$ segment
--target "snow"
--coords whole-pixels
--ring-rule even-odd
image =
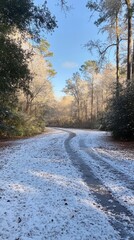
[[[82,178],[82,174],[73,166],[65,149],[64,142],[68,137],[68,133],[61,130],[54,130],[50,133],[28,139],[20,140],[8,143],[0,148],[0,214],[0,240],[62,240],[120,240],[120,237],[111,224],[107,215],[103,210]],[[79,153],[86,162],[91,165],[96,174],[101,178],[105,185],[112,189],[113,194],[129,209],[133,212],[133,207],[134,201],[131,190],[126,187],[118,178],[106,171],[103,167],[99,166],[102,170],[102,175],[98,169],[97,164],[95,164],[92,158],[89,159],[88,153],[79,147],[79,141],[83,138],[88,148],[90,147],[99,149],[97,139],[106,134],[102,132],[92,132],[76,130],[69,130],[77,133],[77,136],[71,140],[71,145],[76,151],[80,148]],[[118,156],[113,164],[113,159],[105,155],[108,161],[118,169],[130,175],[129,168],[134,170],[134,164],[131,158],[126,165],[126,159],[120,160]],[[102,140],[102,145],[108,145],[110,151],[109,145]],[[133,179],[132,173],[130,178]],[[99,154],[101,153],[97,150]]]
[[[123,151],[117,148],[117,144],[113,143],[106,142],[107,136],[109,136],[109,133],[104,132],[92,131],[88,132],[88,131],[77,130],[73,132],[77,132],[77,138],[74,138],[71,143],[73,149],[77,149],[80,147],[80,143],[81,139],[84,139],[85,146],[82,148],[80,148],[79,153],[84,159],[87,164],[90,164],[90,166],[98,177],[104,184],[104,185],[108,187],[118,201],[119,201],[126,207],[134,214],[134,158],[134,149],[130,151]],[[109,168],[108,172],[108,168],[104,165],[107,163],[113,168],[113,172],[116,171],[120,173],[113,174]],[[89,159],[88,150],[94,153],[95,151],[95,156],[90,158]],[[130,189],[126,186],[127,184],[127,178],[131,183],[131,189]],[[98,160],[94,157],[99,157],[99,161],[100,163],[98,166],[98,161],[95,160]],[[101,158],[104,163],[104,164],[101,164]],[[121,176],[123,172],[124,178]],[[112,150],[115,149],[117,150]]]

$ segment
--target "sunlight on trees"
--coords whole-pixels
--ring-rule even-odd
[[[47,6],[47,1],[40,7],[34,5],[33,1],[29,0],[25,0],[19,1],[20,0],[5,1],[1,0],[0,3],[0,46],[0,113],[0,136],[24,135],[27,133],[28,135],[44,129],[44,118],[40,123],[40,127],[35,130],[32,124],[28,124],[27,116],[26,119],[22,111],[20,111],[20,106],[18,94],[19,90],[23,92],[24,96],[31,98],[29,99],[35,98],[35,94],[33,90],[31,85],[36,73],[31,72],[30,64],[30,60],[32,52],[22,47],[22,39],[29,38],[34,40],[40,43],[40,33],[44,30],[53,31],[57,24],[54,16],[52,16]],[[51,77],[54,73],[50,67],[46,66],[47,72],[51,71]],[[48,50],[49,44],[46,43],[46,48],[41,51]],[[53,55],[48,51],[46,51],[46,56]],[[20,37],[13,37],[19,33]],[[31,129],[28,133],[28,131],[31,127]],[[50,83],[47,85],[51,85]],[[27,126],[26,128],[25,123]]]
[[[101,33],[107,32],[107,40],[103,43],[100,39],[96,40],[90,39],[85,46],[91,53],[98,52],[98,59],[88,59],[79,67],[79,71],[74,73],[71,78],[66,80],[66,84],[63,90],[66,96],[59,100],[55,98],[51,82],[51,78],[55,76],[56,72],[48,58],[54,55],[49,49],[50,45],[43,36],[43,30],[52,31],[57,27],[56,18],[51,13],[47,6],[47,1],[41,6],[36,6],[32,0],[17,0],[7,1],[1,0],[0,5],[0,15],[1,19],[0,30],[0,123],[0,136],[25,135],[29,135],[44,131],[45,125],[69,127],[75,127],[98,128],[112,131],[114,136],[129,139],[134,139],[134,114],[133,110],[134,94],[134,60],[133,21],[134,5],[132,0],[96,0],[87,0],[86,6],[89,11],[89,16],[93,16],[93,13],[97,13],[98,18],[95,19],[95,24]],[[68,11],[70,7],[68,1],[58,0],[55,2],[59,4],[64,11]],[[108,61],[108,51],[114,46],[114,60]]]

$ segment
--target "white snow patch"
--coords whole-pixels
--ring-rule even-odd
[[[0,157],[5,164],[0,171],[0,179],[1,183],[0,196],[0,240],[55,240],[99,240],[116,240],[120,239],[118,235],[108,221],[108,218],[98,206],[88,188],[82,179],[80,173],[74,168],[65,151],[64,142],[68,135],[69,134],[59,132],[44,136],[29,139],[16,141],[16,144],[10,146],[6,149],[1,150]]]
[[[124,155],[121,150],[117,148],[117,146],[113,143],[108,142],[104,141],[104,138],[109,135],[109,133],[96,131],[73,130],[72,131],[76,133],[77,133],[77,137],[76,137],[71,140],[71,144],[72,148],[78,152],[78,153],[91,168],[95,174],[104,184],[106,186],[110,189],[117,200],[119,201],[125,206],[134,214],[134,189],[129,189],[126,185],[128,184],[127,179],[127,178],[132,181],[134,180],[134,152],[130,151],[130,155],[129,151]],[[118,170],[120,172],[124,173],[126,177],[126,183],[120,179],[121,178],[115,174],[117,173],[113,174],[110,170],[104,168],[103,164],[98,164],[98,161],[96,162],[95,158],[91,157],[86,151],[90,150],[91,149],[94,153],[95,152],[97,156],[101,158],[111,166]],[[84,148],[80,148],[80,141],[83,140],[84,138],[84,144],[88,147]],[[102,152],[103,150],[103,155],[99,155],[98,153]],[[113,156],[113,148],[117,150],[115,151]],[[128,161],[128,157],[129,155],[129,160]],[[108,155],[107,153],[108,150]],[[130,158],[131,155],[131,160]]]

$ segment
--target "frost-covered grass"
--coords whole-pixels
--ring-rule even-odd
[[[116,240],[120,239],[118,235],[108,221],[107,217],[101,209],[100,209],[88,188],[81,178],[81,174],[73,166],[65,150],[64,143],[69,134],[58,131],[55,133],[29,139],[16,141],[11,145],[0,150],[0,158],[3,163],[0,172],[0,180],[1,184],[0,193],[0,240],[45,240],[43,239],[52,240],[99,240]]]
[[[76,150],[80,149],[79,150],[79,154],[84,160],[91,168],[97,177],[102,181],[104,185],[108,187],[113,194],[115,198],[119,201],[125,206],[134,214],[134,184],[132,185],[134,182],[134,150],[125,149],[121,149],[120,146],[113,142],[107,141],[107,136],[109,136],[109,133],[96,131],[92,131],[74,130],[75,133],[77,133],[77,137],[72,139],[71,144],[72,148]],[[84,139],[84,143],[86,147],[80,147],[80,143],[81,139]],[[105,162],[109,164],[109,169],[105,166]],[[129,180],[131,183],[131,189],[129,189]],[[95,156],[90,156],[90,150],[94,155]],[[125,176],[120,176],[123,174]],[[111,168],[113,171],[112,173]],[[89,150],[89,155],[88,153]],[[96,159],[101,159],[99,160]]]

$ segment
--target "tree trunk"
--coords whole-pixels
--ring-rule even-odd
[[[87,101],[86,99],[84,105],[85,103],[85,116],[86,122],[88,120],[88,116],[87,105]]]
[[[132,65],[132,81],[134,84],[134,39],[133,41],[133,52]]]
[[[116,16],[116,45],[117,43],[116,48],[116,96],[118,99],[119,95],[119,34],[118,19],[118,13]]]
[[[91,90],[91,125],[93,122],[93,107],[94,103],[93,99],[94,91],[94,86],[93,79],[92,77]]]
[[[99,108],[99,103],[98,94],[97,96],[97,101],[96,105],[97,103],[96,110],[96,120],[98,120]]]
[[[128,40],[127,55],[127,82],[128,86],[129,86],[131,82],[132,72],[132,7],[131,0],[126,0],[127,10],[128,28]]]
[[[79,124],[80,121],[80,102],[78,98],[77,103],[77,118]]]
[[[26,97],[26,104],[25,111],[28,115],[30,105],[29,96],[28,94]]]

